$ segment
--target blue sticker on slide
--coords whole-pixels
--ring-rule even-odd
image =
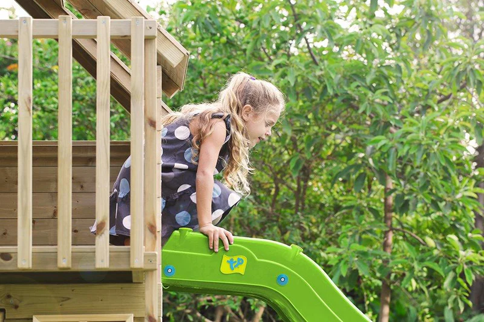
[[[165,265],[164,272],[165,276],[170,277],[172,277],[175,273],[175,268],[173,266],[169,265],[167,265],[166,267]]]
[[[280,274],[277,278],[277,283],[282,286],[286,285],[288,282],[288,276],[284,274]]]

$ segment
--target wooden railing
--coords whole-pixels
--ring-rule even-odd
[[[161,212],[160,134],[161,96],[161,68],[157,67],[156,34],[156,21],[135,17],[130,20],[112,20],[104,15],[94,20],[74,20],[69,16],[60,16],[57,20],[37,20],[27,17],[16,20],[0,20],[0,38],[18,38],[18,123],[18,228],[17,267],[23,270],[41,270],[46,269],[33,267],[32,254],[32,104],[32,38],[57,38],[59,43],[59,78],[58,181],[57,269],[74,269],[72,257],[73,249],[72,238],[72,38],[97,38],[97,80],[96,169],[96,184],[95,201],[97,232],[95,246],[95,269],[110,269],[109,224],[110,161],[110,41],[114,38],[131,38],[131,235],[129,267],[134,270],[159,269]],[[145,251],[155,253],[154,266],[146,267]],[[50,262],[46,267],[52,268]]]

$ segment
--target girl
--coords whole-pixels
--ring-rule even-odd
[[[222,90],[217,101],[211,104],[189,105],[182,107],[181,112],[169,114],[163,118],[162,147],[162,244],[166,242],[174,230],[183,227],[191,228],[208,236],[210,249],[218,252],[220,239],[227,251],[234,238],[230,232],[218,226],[240,199],[242,195],[248,195],[250,191],[247,177],[249,172],[249,149],[268,138],[284,107],[284,99],[282,93],[271,83],[256,79],[244,73],[238,73],[231,78],[226,88]],[[130,209],[130,157],[122,167],[114,186],[110,201],[110,239],[113,244],[129,245],[129,239],[131,222]],[[225,185],[214,179],[214,175],[222,171]],[[95,234],[96,225],[92,225],[91,230]]]

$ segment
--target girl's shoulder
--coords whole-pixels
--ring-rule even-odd
[[[226,135],[230,135],[230,131],[231,127],[230,122],[231,119],[230,114],[219,112],[221,113],[216,113],[212,114],[212,116],[210,120],[211,127],[216,123],[222,123],[225,125],[225,129]],[[193,136],[196,136],[200,130],[200,124],[201,120],[196,113],[188,122],[190,131]],[[218,126],[212,129],[218,130],[220,130],[223,128]]]

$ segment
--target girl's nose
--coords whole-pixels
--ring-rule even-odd
[[[266,132],[266,136],[271,136],[272,132],[271,133],[271,128],[268,128],[270,129]]]

